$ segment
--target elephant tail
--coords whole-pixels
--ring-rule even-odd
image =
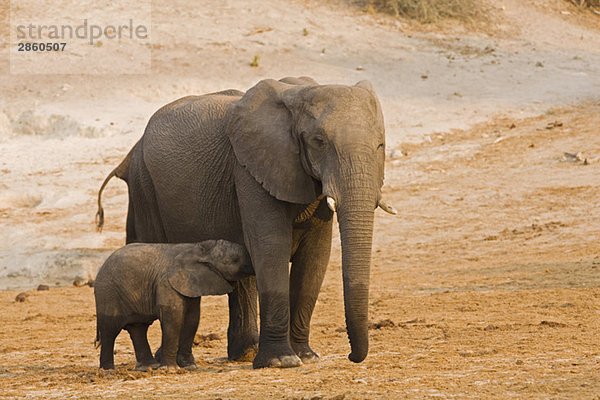
[[[132,156],[137,145],[137,143],[129,152],[127,155],[119,165],[111,171],[102,184],[99,190],[97,200],[98,208],[95,220],[98,233],[101,232],[104,224],[104,210],[102,206],[101,199],[102,193],[104,189],[110,180],[115,176],[122,179],[127,182],[127,173]]]

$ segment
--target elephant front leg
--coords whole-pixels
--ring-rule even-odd
[[[289,205],[274,198],[241,166],[237,166],[235,175],[238,200],[245,243],[251,257],[256,276],[256,284],[259,296],[260,314],[260,331],[258,352],[253,362],[254,368],[275,367],[295,367],[301,365],[301,360],[292,349],[289,342],[289,261],[292,244],[292,217]]]
[[[302,233],[299,242],[298,247],[292,258],[292,264],[290,278],[290,342],[293,349],[304,363],[317,362],[319,357],[311,348],[309,344],[310,321],[325,274],[330,255],[332,227],[331,217],[327,222],[313,217],[312,226]]]
[[[284,368],[301,366],[301,360],[290,346],[289,337],[289,275],[288,271],[291,236],[286,240],[285,232],[280,232],[284,235],[263,232],[260,236],[249,235],[248,244],[256,274],[257,287],[259,296],[260,316],[260,332],[258,352],[253,361],[253,368],[277,367]]]
[[[257,273],[257,285],[259,294],[260,316],[260,332],[258,352],[253,362],[253,368],[278,367],[283,368],[300,366],[302,362],[290,345],[289,338],[289,315],[288,260],[273,260],[268,261],[264,259],[264,263],[259,263],[261,272]]]
[[[178,349],[180,334],[183,322],[183,304],[181,307],[163,306],[160,307],[160,319],[162,334],[162,341],[160,351],[160,364],[160,369],[165,369],[169,370],[177,368],[177,362],[176,361]]]
[[[185,303],[183,323],[180,335],[178,352],[177,353],[177,363],[179,366],[188,370],[194,370],[198,368],[194,360],[192,349],[193,343],[198,327],[200,316],[200,307],[201,297],[196,298],[189,298]]]
[[[236,361],[252,361],[257,354],[258,346],[257,307],[257,300],[256,281],[254,276],[240,280],[234,283],[234,291],[229,294],[229,312],[228,345],[227,349],[229,359]]]

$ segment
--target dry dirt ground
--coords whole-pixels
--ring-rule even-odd
[[[181,0],[153,3],[152,75],[10,75],[6,56],[0,59],[0,321],[0,398],[305,398],[309,399],[416,398],[600,398],[600,255],[597,250],[600,233],[600,130],[600,17],[579,11],[562,0],[508,1],[495,5],[494,26],[476,33],[455,26],[424,29],[383,16],[372,16],[318,2],[251,0],[244,2],[207,0],[203,9],[191,9]],[[226,297],[205,297],[199,334],[212,337],[193,348],[200,370],[171,374],[134,372],[134,351],[125,332],[119,336],[116,349],[117,372],[108,376],[98,372],[98,350],[94,348],[95,316],[92,287],[64,287],[75,279],[92,277],[105,256],[124,243],[126,185],[113,181],[105,193],[106,226],[101,235],[94,230],[95,195],[102,180],[139,137],[149,116],[157,107],[184,95],[235,87],[243,90],[262,78],[312,74],[318,81],[352,84],[361,79],[371,79],[381,99],[386,120],[388,154],[384,194],[400,213],[395,218],[377,210],[370,296],[371,350],[361,365],[347,361],[349,347],[344,327],[339,240],[335,236],[332,258],[312,321],[311,345],[322,356],[319,363],[288,370],[252,370],[251,364],[226,361]],[[150,329],[151,347],[157,349],[161,337],[157,322]],[[50,284],[50,291],[35,291],[38,282]],[[248,66],[255,54],[261,55],[258,68]],[[29,295],[23,303],[14,299],[24,289]],[[5,3],[0,1],[0,16],[7,18]],[[47,1],[36,4],[58,14]],[[0,42],[0,55],[7,55],[7,45]]]
[[[312,322],[312,344],[322,357],[319,363],[288,370],[251,370],[251,364],[226,362],[226,298],[214,297],[204,299],[199,335],[217,334],[216,338],[202,342],[193,350],[201,369],[174,374],[134,372],[134,353],[126,333],[119,337],[116,353],[117,373],[105,377],[97,371],[98,353],[92,345],[95,329],[93,290],[88,287],[53,288],[49,291],[30,291],[26,302],[14,302],[17,291],[1,291],[0,372],[3,397],[94,398],[437,398],[596,398],[600,392],[600,259],[597,251],[600,222],[598,175],[600,171],[600,104],[590,104],[524,120],[498,119],[463,132],[437,136],[429,143],[404,146],[405,156],[387,162],[387,168],[402,172],[388,183],[387,196],[402,210],[396,219],[378,213],[370,299],[371,347],[369,357],[359,365],[347,361],[348,345],[344,329],[339,248],[335,251]],[[151,327],[151,346],[159,346],[159,327]],[[563,155],[582,151],[581,161]]]

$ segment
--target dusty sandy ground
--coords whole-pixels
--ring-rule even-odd
[[[14,301],[18,291],[1,291],[2,321],[0,328],[0,376],[5,397],[92,398],[350,398],[595,398],[600,391],[600,350],[597,339],[600,326],[600,259],[597,252],[600,212],[597,206],[600,144],[600,104],[557,111],[553,114],[525,120],[500,119],[465,132],[433,139],[431,143],[406,146],[407,156],[388,162],[388,168],[402,171],[404,178],[391,179],[387,193],[402,212],[395,220],[378,213],[370,299],[371,351],[365,362],[354,365],[347,360],[348,345],[344,328],[340,262],[337,247],[312,322],[312,345],[322,356],[320,363],[289,370],[251,370],[251,364],[226,362],[226,298],[218,297],[204,298],[200,334],[216,334],[219,338],[202,343],[193,350],[201,369],[168,376],[161,372],[134,373],[134,353],[126,333],[119,336],[116,355],[117,373],[107,377],[97,372],[98,352],[92,345],[95,329],[93,289],[86,287],[53,288],[49,291],[27,291],[31,295],[22,304]],[[563,152],[581,151],[589,162],[565,159]],[[151,347],[159,346],[159,326],[151,326]]]
[[[187,9],[183,1],[173,0],[153,4],[152,75],[9,75],[6,45],[0,45],[0,285],[0,369],[0,398],[453,398],[598,398],[600,391],[600,259],[597,251],[600,226],[599,194],[600,144],[600,17],[582,13],[560,0],[533,1],[527,6],[512,0],[494,6],[494,26],[473,33],[455,26],[423,30],[405,22],[314,2],[280,1],[207,1],[202,9]],[[313,319],[311,340],[322,361],[290,370],[252,370],[250,364],[226,362],[226,297],[204,298],[200,335],[217,334],[193,350],[201,369],[174,374],[134,372],[134,353],[126,333],[118,338],[115,375],[105,376],[97,372],[98,352],[94,347],[95,320],[92,288],[63,286],[78,278],[91,279],[106,255],[124,243],[126,185],[113,181],[105,193],[106,227],[101,235],[94,230],[95,196],[103,178],[138,139],[149,116],[158,107],[181,96],[233,87],[245,90],[261,78],[309,74],[319,81],[352,84],[361,79],[371,79],[381,98],[386,120],[388,155],[384,193],[400,212],[396,218],[377,212],[370,300],[371,350],[365,362],[353,365],[346,358],[349,348],[344,330],[339,244],[336,234],[331,262]],[[151,346],[158,347],[160,330],[156,323],[151,329]],[[24,303],[15,302],[16,295],[25,289],[29,296]],[[259,68],[248,66],[255,54],[260,56]],[[50,285],[50,291],[32,290],[41,282]],[[577,159],[563,153],[582,153]]]

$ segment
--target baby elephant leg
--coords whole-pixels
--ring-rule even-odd
[[[114,344],[115,340],[121,329],[112,327],[108,324],[102,323],[102,319],[100,317],[99,322],[99,332],[101,349],[100,354],[100,368],[107,370],[115,368],[114,363]]]
[[[176,361],[180,337],[180,334],[183,322],[183,303],[181,307],[165,306],[160,306],[160,319],[162,334],[162,339],[160,359],[160,369],[176,369],[178,365]]]
[[[196,298],[186,299],[184,309],[183,325],[182,328],[179,341],[179,347],[177,355],[177,363],[179,366],[188,370],[193,370],[197,369],[192,352],[192,346],[198,326],[200,317],[200,297]]]
[[[157,363],[152,355],[150,347],[147,340],[147,332],[149,325],[141,323],[139,324],[134,324],[126,326],[125,329],[129,332],[134,348],[137,362],[135,370],[142,371],[146,371],[150,368],[158,368],[159,364]]]

